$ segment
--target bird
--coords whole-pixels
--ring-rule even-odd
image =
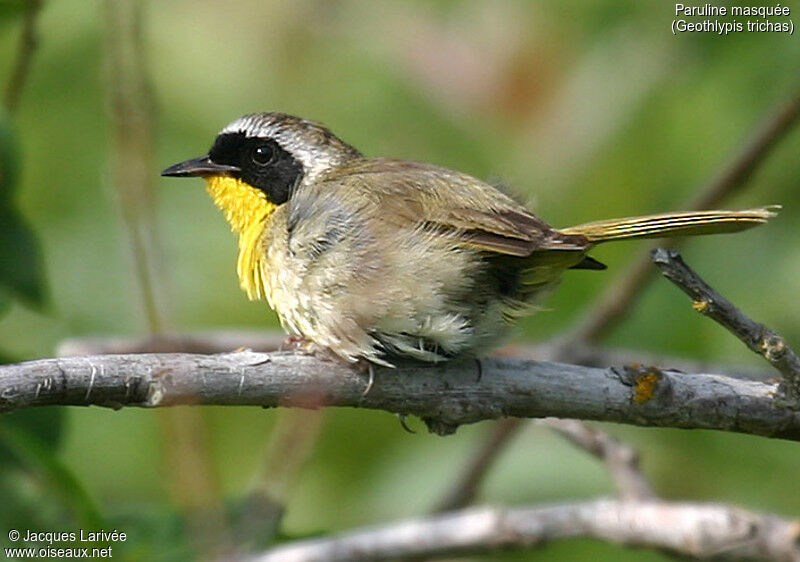
[[[597,221],[555,229],[503,190],[462,172],[432,164],[402,159],[366,156],[318,122],[278,112],[245,114],[220,130],[207,154],[165,168],[163,176],[204,178],[207,191],[238,237],[237,273],[241,287],[250,299],[266,298],[286,332],[307,350],[321,351],[350,364],[394,366],[403,359],[435,363],[465,357],[480,358],[501,344],[519,317],[536,311],[569,269],[601,270],[605,265],[586,254],[597,244],[618,240],[736,232],[765,223],[779,207],[771,206],[734,211],[724,210],[677,212]]]

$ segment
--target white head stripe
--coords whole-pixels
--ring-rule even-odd
[[[269,138],[276,142],[302,164],[304,171],[304,181],[312,180],[330,168],[349,158],[360,154],[356,150],[339,139],[323,126],[314,122],[282,113],[258,113],[246,115],[232,122],[222,129],[220,134],[243,133],[246,137]]]

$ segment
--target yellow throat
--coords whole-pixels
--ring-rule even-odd
[[[210,176],[206,178],[206,187],[216,206],[222,210],[233,231],[239,235],[239,253],[237,263],[237,272],[241,287],[251,300],[264,297],[264,288],[262,266],[265,257],[262,242],[262,235],[268,219],[278,206],[268,201],[263,192],[236,178],[225,176]]]

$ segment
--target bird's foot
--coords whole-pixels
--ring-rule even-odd
[[[279,348],[280,351],[305,351],[306,349],[312,342],[303,336],[295,334],[289,334]]]
[[[416,434],[416,432],[409,427],[406,422],[407,416],[407,414],[398,414],[400,413],[396,414],[400,422],[402,428],[407,432],[411,434]]]
[[[281,347],[281,350],[289,350],[309,354],[323,361],[333,362],[351,368],[362,374],[368,374],[368,381],[365,389],[362,393],[362,397],[366,396],[374,386],[375,378],[375,369],[373,363],[363,358],[359,358],[354,361],[346,359],[334,352],[331,348],[319,345],[311,340],[297,335],[289,335]]]
[[[373,388],[375,380],[375,372],[374,365],[370,362],[365,359],[360,358],[356,364],[357,368],[363,373],[365,372],[365,368],[369,376],[367,385],[365,389],[362,393],[362,398],[366,397],[369,392]]]

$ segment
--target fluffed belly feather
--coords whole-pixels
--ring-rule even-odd
[[[530,312],[531,306],[556,286],[559,274],[549,270],[553,267],[563,270],[578,258],[571,256],[567,265],[562,260],[548,260],[526,272],[523,260],[515,258],[501,262],[489,258],[482,252],[466,248],[447,238],[420,228],[403,233],[388,246],[377,237],[363,230],[353,232],[320,251],[307,251],[316,247],[312,240],[291,240],[284,212],[280,208],[270,220],[262,238],[266,258],[261,265],[267,299],[286,330],[328,348],[351,362],[361,357],[377,363],[389,364],[392,356],[405,356],[427,361],[446,360],[466,352],[476,355],[492,347],[507,334],[509,321],[523,312]]]

